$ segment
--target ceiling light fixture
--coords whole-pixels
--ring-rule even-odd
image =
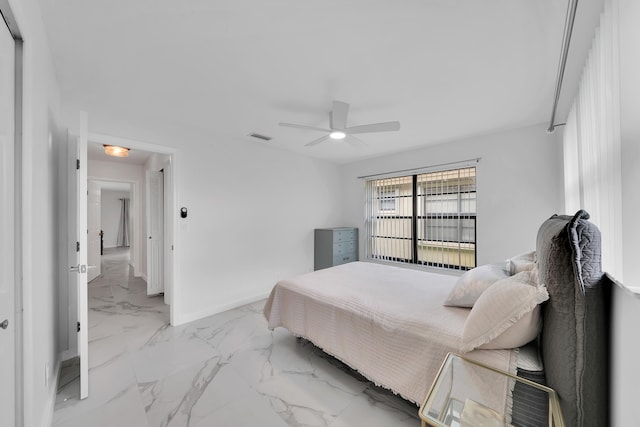
[[[331,139],[340,140],[345,138],[346,136],[345,132],[340,131],[336,131],[334,130],[329,135]]]
[[[128,148],[117,146],[103,144],[105,152],[106,156],[107,155],[118,157],[128,157],[129,151],[130,149]]]

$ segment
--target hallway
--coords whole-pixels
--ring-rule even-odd
[[[102,258],[102,275],[89,284],[89,398],[79,402],[79,382],[72,365],[62,370],[52,426],[58,427],[111,426],[153,427],[158,426],[232,426],[237,427],[258,425],[270,427],[303,426],[345,427],[365,425],[375,427],[418,426],[417,407],[376,387],[306,341],[297,339],[284,329],[269,331],[262,313],[264,300],[177,327],[168,326],[168,306],[164,305],[162,296],[147,297],[145,280],[131,276],[128,249],[107,250]]]

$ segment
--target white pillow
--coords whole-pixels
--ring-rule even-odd
[[[473,306],[476,301],[484,291],[496,282],[509,276],[501,264],[488,264],[477,267],[466,272],[458,279],[455,286],[449,294],[443,305],[448,306],[465,307],[469,308]]]
[[[501,280],[490,287],[478,298],[465,322],[462,339],[461,352],[467,352],[476,348],[493,349],[515,348],[523,345],[534,339],[540,333],[541,323],[539,304],[547,300],[549,295],[545,286],[537,284],[537,269],[530,271],[525,271]]]
[[[537,264],[537,259],[535,250],[517,255],[509,259],[507,263],[507,268],[510,274],[513,275],[517,274],[523,271],[528,271],[533,269]]]

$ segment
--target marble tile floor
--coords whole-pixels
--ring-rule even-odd
[[[58,427],[93,426],[130,426],[135,427],[178,426],[347,427],[353,426],[388,427],[420,426],[416,406],[374,385],[305,340],[298,339],[282,328],[269,331],[262,313],[264,300],[178,327],[168,326],[168,309],[161,296],[146,297],[146,282],[131,275],[128,265],[128,250],[106,250],[102,260],[102,275],[89,284],[89,397],[80,402],[77,360],[66,361],[61,372],[52,426]]]

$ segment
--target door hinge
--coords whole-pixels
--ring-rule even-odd
[[[76,243],[76,251],[79,252],[80,250],[80,243],[78,240]]]
[[[76,169],[79,170],[80,168],[80,159],[76,159]]]
[[[80,322],[77,322],[77,332],[80,332],[81,328],[81,326]]]

